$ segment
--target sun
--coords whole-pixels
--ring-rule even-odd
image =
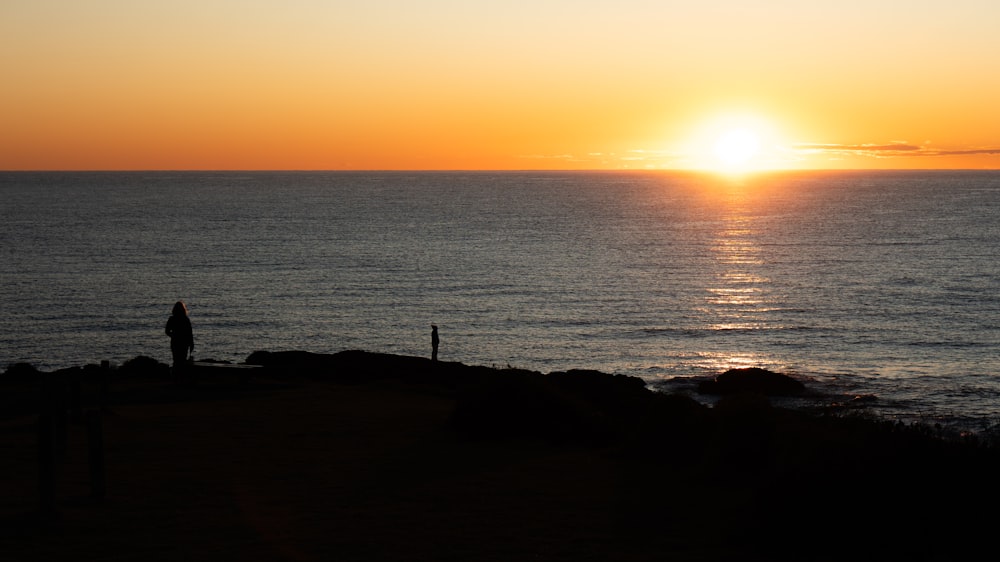
[[[795,161],[790,158],[788,150],[783,147],[788,145],[783,129],[773,117],[756,111],[730,111],[716,113],[711,117],[693,120],[689,129],[681,132],[687,140],[676,145],[679,167],[716,173],[731,176],[737,176],[771,170],[785,169],[795,166]]]
[[[723,170],[741,170],[751,167],[755,157],[760,153],[761,140],[758,134],[752,130],[745,128],[734,128],[723,131],[716,139],[713,146],[713,154],[718,167]]]

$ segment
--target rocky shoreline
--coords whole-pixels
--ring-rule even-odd
[[[544,374],[357,351],[325,355],[290,351],[254,353],[245,360],[250,367],[201,361],[184,381],[173,379],[167,366],[141,356],[114,369],[92,366],[40,374],[23,365],[9,368],[2,376],[0,435],[8,454],[0,514],[0,548],[19,559],[269,560],[273,559],[670,560],[951,560],[992,545],[992,517],[980,513],[998,498],[999,449],[974,438],[945,440],[931,428],[890,422],[866,416],[796,411],[774,406],[767,394],[802,392],[798,382],[778,374],[749,370],[721,375],[706,389],[721,396],[711,408],[688,396],[651,392],[640,379],[584,370]],[[39,377],[50,380],[66,418],[52,514],[39,510],[37,422],[40,406]],[[87,458],[89,418],[75,413],[100,412],[106,489],[96,495]]]

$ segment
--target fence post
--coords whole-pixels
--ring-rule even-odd
[[[68,375],[69,391],[69,408],[71,419],[75,422],[82,420],[82,383],[81,379],[82,375],[78,372],[73,372]]]
[[[101,410],[89,410],[86,415],[86,423],[88,438],[88,459],[91,487],[91,497],[97,500],[103,500],[106,492],[105,464],[104,459],[103,418]]]
[[[111,374],[110,361],[104,359],[101,363],[101,370],[98,394],[98,405],[101,411],[106,411],[109,407],[109,389]]]
[[[56,421],[53,415],[44,412],[39,415],[37,427],[38,462],[38,478],[40,507],[42,515],[45,519],[51,519],[56,514],[56,440],[55,436],[56,430]]]

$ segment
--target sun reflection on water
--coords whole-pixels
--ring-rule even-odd
[[[756,353],[702,353],[695,366],[707,372],[716,373],[731,369],[735,369],[751,367],[769,366],[771,362],[768,358],[763,355]]]
[[[721,204],[725,206],[720,216],[720,225],[710,246],[711,254],[717,267],[715,275],[705,288],[706,293],[705,299],[711,330],[758,330],[769,328],[765,313],[774,306],[767,291],[771,281],[759,270],[765,263],[759,244],[755,220],[746,196],[738,192],[732,192],[722,198]]]

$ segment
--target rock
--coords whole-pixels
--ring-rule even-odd
[[[714,380],[701,383],[698,387],[698,392],[704,394],[726,395],[741,393],[757,393],[769,396],[791,396],[798,395],[805,391],[805,386],[800,382],[789,376],[764,369],[753,367],[754,368],[732,369],[718,376]]]
[[[117,369],[117,375],[124,378],[147,377],[164,377],[169,375],[171,367],[148,356],[140,355],[126,361]]]
[[[467,437],[488,439],[535,438],[562,443],[598,443],[610,438],[612,432],[607,418],[585,400],[565,390],[541,373],[517,370],[495,371],[461,391],[450,421],[452,426]]]
[[[649,392],[644,381],[637,377],[613,374],[609,374],[594,370],[576,369],[562,372],[553,372],[547,375],[547,379],[566,391],[578,394],[595,403],[621,400],[624,397],[647,396]]]
[[[444,362],[433,362],[428,358],[368,352],[357,350],[347,350],[331,354],[314,353],[303,351],[284,351],[278,352],[256,351],[247,357],[246,364],[264,366],[273,376],[302,377],[346,383],[358,383],[389,379],[396,379],[415,384],[431,383],[448,384],[475,379],[486,368],[468,367],[460,363]]]
[[[37,368],[30,364],[24,362],[20,362],[9,365],[4,375],[4,380],[24,380],[31,381],[36,380],[40,373]]]

